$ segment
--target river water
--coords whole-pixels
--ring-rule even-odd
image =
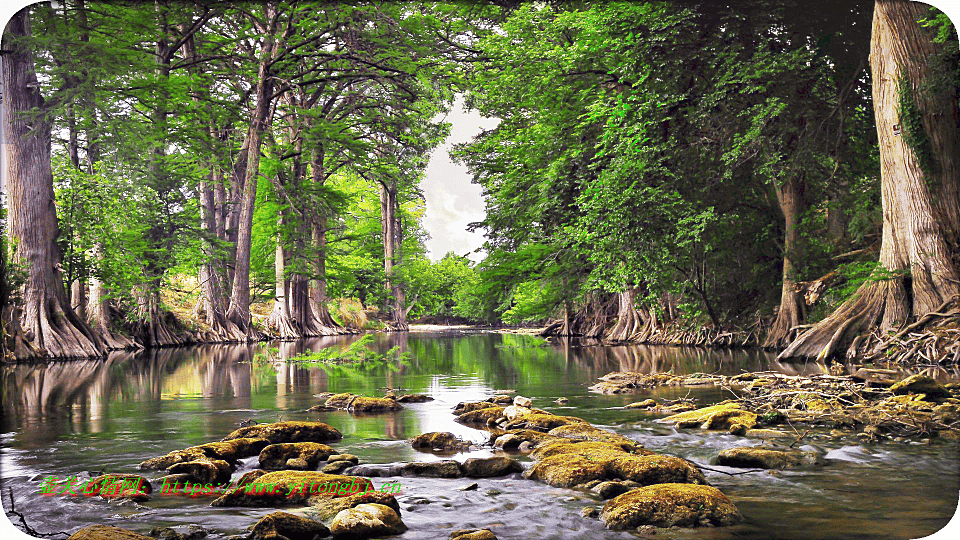
[[[916,539],[939,530],[954,515],[960,491],[959,445],[942,441],[863,444],[854,436],[835,437],[819,429],[803,437],[804,449],[824,451],[828,460],[824,467],[753,473],[710,464],[720,450],[760,442],[726,434],[677,429],[657,423],[649,414],[621,406],[647,398],[697,397],[702,406],[725,398],[721,389],[668,388],[615,396],[595,395],[586,389],[610,371],[652,371],[737,373],[767,369],[791,374],[823,371],[821,365],[781,365],[763,351],[719,351],[688,348],[550,343],[533,336],[461,331],[377,334],[371,347],[381,352],[395,346],[410,354],[406,359],[355,366],[306,367],[284,360],[309,349],[344,346],[357,336],[324,338],[271,345],[279,349],[272,362],[256,356],[266,345],[203,346],[111,355],[107,360],[9,366],[2,367],[0,437],[0,488],[4,509],[16,508],[39,533],[72,532],[90,524],[111,524],[145,533],[155,526],[198,524],[211,531],[210,539],[238,535],[273,508],[211,508],[208,498],[154,495],[151,501],[116,503],[94,497],[46,496],[39,494],[43,478],[87,477],[105,472],[136,472],[140,460],[221,438],[243,421],[318,420],[334,425],[345,437],[331,446],[374,464],[449,458],[413,450],[407,440],[423,432],[448,431],[479,444],[487,440],[487,433],[455,423],[451,410],[460,401],[480,400],[506,389],[534,399],[534,406],[559,414],[576,416],[644,443],[651,450],[677,455],[714,469],[705,471],[708,480],[735,501],[746,521],[734,527],[660,530],[656,539]],[[537,538],[629,539],[638,533],[606,531],[599,520],[580,517],[583,507],[603,504],[592,493],[553,487],[514,476],[479,480],[477,490],[460,491],[470,479],[376,478],[373,484],[399,480],[402,518],[410,530],[398,538],[409,540],[445,538],[455,529],[489,527],[503,540]],[[431,395],[436,401],[408,405],[396,413],[360,416],[341,411],[309,413],[321,392],[350,392],[379,397],[388,389]],[[493,455],[490,449],[454,455],[457,460]],[[235,477],[256,466],[256,457],[244,460]],[[561,406],[554,401],[561,396],[570,400]]]

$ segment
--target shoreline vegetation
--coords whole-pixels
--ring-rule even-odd
[[[580,336],[618,343],[767,348],[786,361],[960,365],[960,43],[947,15],[918,2],[841,0],[812,11],[802,2],[724,4],[708,0],[581,4],[515,2],[427,4],[413,11],[400,4],[220,3],[139,5],[74,0],[31,5],[15,13],[3,33],[4,212],[0,216],[0,356],[4,361],[102,357],[107,351],[340,335],[368,330],[408,331],[412,320],[430,324],[545,325],[545,336]],[[428,258],[423,183],[429,158],[452,134],[446,116],[456,105],[498,122],[448,152],[483,190],[485,218],[466,227],[485,234],[481,250]]]

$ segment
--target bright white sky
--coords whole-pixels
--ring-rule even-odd
[[[471,183],[471,179],[466,167],[452,162],[448,154],[454,144],[468,141],[483,129],[489,129],[496,126],[498,120],[485,118],[474,112],[464,112],[462,99],[458,97],[451,111],[446,117],[446,121],[451,123],[451,133],[444,143],[433,152],[421,185],[426,199],[426,212],[423,223],[431,238],[426,243],[431,260],[440,260],[449,250],[459,255],[469,255],[472,260],[478,261],[485,257],[483,253],[471,253],[483,244],[484,238],[481,232],[469,233],[466,226],[472,222],[481,221],[485,216],[480,186]]]

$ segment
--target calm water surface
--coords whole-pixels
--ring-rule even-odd
[[[357,337],[339,337],[278,344],[278,361],[253,360],[263,346],[206,346],[114,355],[106,360],[2,367],[0,437],[0,486],[4,509],[14,505],[38,532],[72,531],[100,522],[145,532],[156,526],[200,524],[216,539],[239,534],[274,508],[210,508],[209,499],[156,495],[149,502],[120,504],[96,498],[39,495],[42,478],[88,477],[102,472],[135,472],[140,460],[222,438],[244,420],[319,420],[337,427],[345,437],[333,446],[370,464],[441,459],[412,449],[407,439],[427,431],[450,431],[477,444],[487,441],[487,433],[455,423],[451,410],[460,401],[478,400],[508,389],[534,399],[534,406],[559,414],[574,415],[644,443],[649,449],[678,455],[726,473],[705,470],[708,480],[734,500],[746,521],[733,527],[661,531],[657,539],[857,539],[916,538],[936,532],[954,515],[960,491],[959,446],[936,439],[928,444],[890,443],[863,445],[854,437],[834,438],[822,430],[804,436],[805,449],[825,452],[829,462],[822,468],[746,474],[710,464],[720,450],[759,441],[696,430],[679,431],[654,422],[653,416],[621,406],[648,397],[697,397],[703,405],[726,398],[721,389],[660,389],[627,396],[598,396],[586,390],[598,377],[615,370],[738,373],[745,371],[819,372],[820,365],[782,366],[760,351],[711,351],[689,348],[632,346],[608,347],[546,342],[537,337],[466,332],[376,335],[375,349],[382,351],[398,345],[410,358],[386,364],[308,368],[284,360],[306,350],[344,346]],[[589,492],[554,487],[514,477],[478,480],[478,490],[459,491],[474,479],[376,478],[373,483],[400,480],[402,518],[411,530],[398,538],[409,540],[445,538],[456,528],[491,527],[500,539],[559,538],[630,539],[637,533],[606,531],[599,520],[580,517],[581,508],[603,504]],[[435,402],[408,405],[399,412],[362,417],[343,412],[307,413],[321,392],[353,392],[377,397],[389,389],[433,395]],[[454,456],[457,460],[494,454],[486,449]],[[244,460],[235,477],[257,466],[255,457]],[[560,396],[570,399],[563,407],[553,402]]]

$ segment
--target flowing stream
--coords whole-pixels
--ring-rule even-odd
[[[550,343],[533,336],[461,331],[378,334],[372,346],[381,352],[395,346],[410,354],[406,360],[308,368],[286,360],[306,350],[344,346],[357,336],[324,338],[271,345],[279,349],[276,361],[255,356],[266,346],[221,345],[114,354],[106,360],[17,365],[2,367],[0,437],[0,489],[5,510],[14,507],[37,532],[73,532],[89,524],[111,524],[145,533],[153,527],[198,524],[211,531],[210,539],[238,535],[273,508],[211,508],[209,498],[154,494],[151,501],[116,503],[95,497],[43,496],[40,492],[43,478],[89,477],[102,472],[137,472],[136,465],[147,458],[221,438],[245,421],[320,420],[338,428],[345,437],[333,447],[359,456],[363,464],[450,459],[413,450],[407,440],[423,432],[449,431],[482,445],[487,433],[455,423],[451,410],[458,402],[483,399],[505,389],[534,399],[534,406],[559,414],[575,416],[640,441],[652,450],[677,455],[727,473],[705,470],[708,480],[735,501],[746,521],[733,527],[660,530],[657,539],[800,539],[919,538],[939,530],[954,515],[960,491],[959,445],[943,440],[862,444],[854,435],[834,436],[826,429],[811,430],[797,446],[826,453],[826,466],[750,473],[709,464],[721,449],[761,442],[723,433],[676,429],[655,422],[656,416],[621,406],[647,398],[697,397],[701,406],[727,398],[721,389],[673,388],[610,396],[592,394],[586,389],[609,371],[652,371],[737,373],[769,369],[790,374],[822,371],[819,365],[780,365],[762,351],[721,351],[687,348]],[[447,538],[452,530],[488,526],[503,540],[537,538],[634,538],[639,533],[606,531],[601,521],[580,516],[581,509],[603,503],[591,492],[552,487],[514,475],[492,479],[374,478],[374,485],[399,480],[402,518],[409,528],[400,540]],[[360,416],[342,411],[309,413],[321,392],[349,392],[380,397],[388,388],[431,395],[436,401],[409,405],[395,413]],[[456,460],[493,455],[489,447],[453,456]],[[255,457],[244,460],[234,477],[257,466]],[[160,476],[159,471],[143,471],[148,478]],[[478,490],[460,491],[476,481]]]

